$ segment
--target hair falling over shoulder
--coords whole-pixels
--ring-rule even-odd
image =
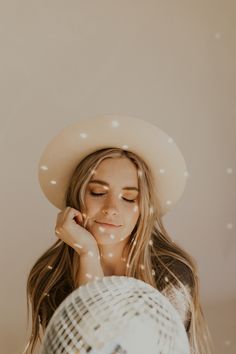
[[[153,177],[150,170],[144,161],[134,153],[116,148],[105,148],[97,151],[85,157],[77,166],[71,178],[65,198],[66,205],[79,210],[84,206],[84,196],[86,187],[92,173],[104,158],[129,158],[137,168],[140,193],[140,215],[137,223],[130,237],[128,260],[129,266],[126,271],[126,275],[145,281],[163,293],[171,285],[182,290],[188,304],[188,316],[185,325],[192,354],[211,354],[213,349],[212,338],[201,306],[197,265],[195,261],[186,251],[170,238],[164,226],[160,215],[158,197],[155,192]],[[27,281],[27,323],[29,327],[29,308],[31,304],[31,334],[23,354],[33,354],[42,341],[45,330],[53,314],[62,301],[77,287],[77,276],[79,269],[79,254],[61,240],[57,240],[48,250],[38,258],[29,273]],[[140,264],[144,265],[145,272],[140,268]]]

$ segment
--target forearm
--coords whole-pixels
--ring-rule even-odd
[[[100,262],[100,257],[99,250],[95,250],[85,254],[80,255],[80,262],[78,275],[77,280],[77,287],[78,287],[94,280],[104,277],[104,273]]]

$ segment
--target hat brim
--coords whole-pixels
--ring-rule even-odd
[[[89,154],[99,149],[110,147],[116,147],[131,151],[140,156],[147,164],[153,174],[156,193],[161,205],[161,215],[165,214],[175,205],[182,195],[185,187],[187,174],[186,163],[180,150],[174,140],[158,127],[151,123],[135,117],[120,115],[105,115],[83,119],[68,126],[61,131],[48,143],[41,156],[38,167],[38,176],[40,185],[43,192],[47,199],[56,207],[62,210],[66,207],[64,198],[67,187],[72,174],[79,161]]]

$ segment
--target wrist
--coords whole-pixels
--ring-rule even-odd
[[[96,245],[95,247],[90,248],[90,250],[80,252],[80,257],[86,258],[90,258],[99,259],[99,261],[101,257],[100,254],[99,249]]]

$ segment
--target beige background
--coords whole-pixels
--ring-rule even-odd
[[[215,354],[236,354],[236,284],[235,279],[236,257],[235,221],[236,203],[235,197],[236,185],[235,177],[236,125],[236,4],[234,0],[190,0],[160,1],[156,0],[62,1],[0,1],[0,42],[1,138],[0,142],[1,166],[1,299],[0,304],[1,354],[14,354],[21,353],[27,340],[26,321],[26,281],[30,268],[38,257],[55,241],[54,226],[58,210],[49,204],[41,192],[37,179],[37,166],[40,155],[48,141],[65,126],[82,118],[102,114],[129,114],[157,124],[173,138],[182,151],[188,167],[189,175],[184,195],[174,210],[163,218],[168,232],[198,261],[201,284],[201,296],[215,344]]]

